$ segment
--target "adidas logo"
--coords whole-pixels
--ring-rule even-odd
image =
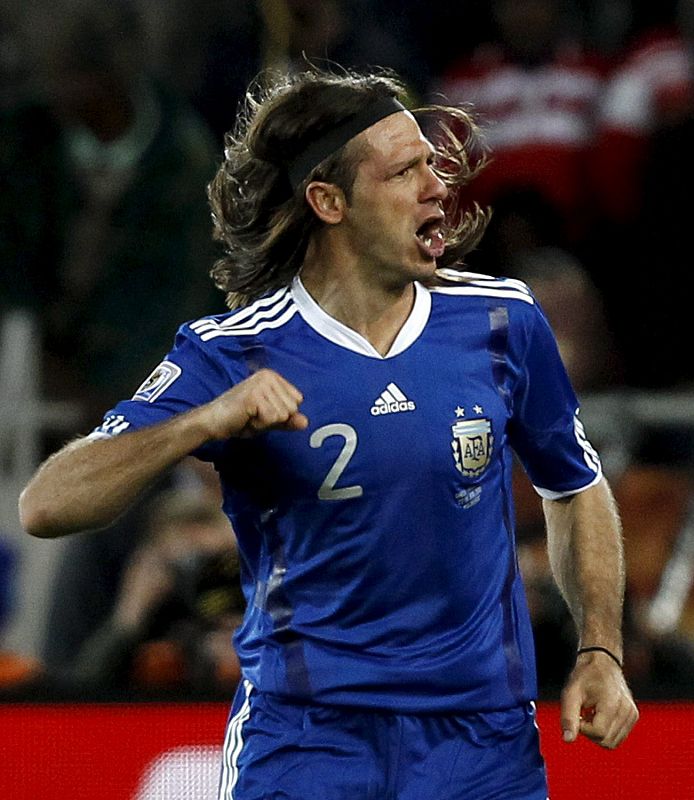
[[[374,416],[407,411],[413,411],[416,407],[415,403],[407,398],[397,385],[391,382],[375,401],[374,405],[370,408],[370,413]]]

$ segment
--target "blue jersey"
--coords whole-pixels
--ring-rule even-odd
[[[580,491],[601,479],[600,463],[577,418],[577,403],[545,317],[524,283],[469,274],[463,283],[429,290],[417,284],[414,308],[385,358],[355,332],[324,313],[299,281],[235,312],[182,325],[171,352],[134,395],[111,410],[98,432],[112,435],[146,427],[206,403],[262,367],[274,369],[301,390],[309,426],[306,431],[270,431],[249,439],[233,439],[204,445],[195,455],[213,462],[220,475],[226,511],[235,530],[242,559],[247,612],[235,640],[245,678],[261,691],[319,703],[391,709],[401,712],[469,712],[514,707],[536,696],[532,633],[515,552],[511,475],[514,450],[541,496],[555,498]]]

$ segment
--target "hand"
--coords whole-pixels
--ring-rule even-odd
[[[562,693],[561,702],[561,721],[565,742],[574,742],[580,733],[605,748],[614,749],[626,738],[638,719],[638,711],[620,668],[604,653],[594,652],[579,655],[575,666]]]
[[[211,439],[224,439],[234,436],[246,437],[269,429],[302,430],[308,426],[308,418],[298,410],[303,397],[300,391],[276,372],[264,368],[255,373],[199,410],[205,415],[205,423],[208,428]]]

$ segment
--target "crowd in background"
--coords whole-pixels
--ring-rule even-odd
[[[80,411],[74,434],[88,432],[118,399],[131,395],[169,347],[179,322],[224,309],[224,298],[207,276],[216,254],[205,193],[248,83],[268,70],[378,66],[393,69],[406,80],[412,107],[441,102],[473,104],[492,152],[492,163],[469,188],[470,200],[493,207],[492,225],[467,264],[474,271],[522,278],[530,284],[555,328],[564,359],[579,394],[612,391],[687,391],[694,385],[694,361],[687,350],[694,272],[688,264],[694,129],[694,0],[460,0],[82,0],[0,0],[0,319],[14,309],[28,309],[40,323],[43,396],[76,403]],[[32,672],[62,684],[229,691],[238,675],[228,636],[243,609],[236,587],[239,566],[219,543],[222,532],[233,550],[233,536],[217,512],[214,478],[187,462],[109,532],[74,538],[63,555],[39,668]],[[665,580],[678,564],[691,565],[692,425],[641,427],[626,464],[611,476],[624,515],[628,579],[626,670],[638,696],[694,695],[694,607],[685,591],[674,624],[661,625],[653,612],[654,600],[673,588]],[[518,475],[519,550],[535,624],[541,686],[548,695],[559,688],[574,655],[574,630],[548,573],[539,505]],[[8,581],[0,571],[0,612]],[[45,436],[44,456],[59,443]]]

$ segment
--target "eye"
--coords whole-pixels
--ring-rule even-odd
[[[408,165],[396,173],[396,176],[405,176],[411,171],[412,167],[411,165]]]

